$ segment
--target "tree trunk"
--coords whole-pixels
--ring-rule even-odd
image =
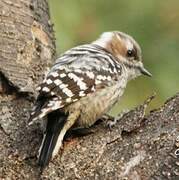
[[[59,154],[57,158],[53,160],[43,172],[36,166],[36,156],[41,140],[41,131],[37,125],[30,127],[27,126],[29,111],[33,105],[33,100],[36,95],[35,87],[42,81],[43,76],[54,59],[55,50],[54,34],[49,19],[49,15],[48,6],[46,0],[1,0],[0,3],[0,101],[0,151],[0,179],[130,179],[134,180],[157,179],[175,179],[179,178],[179,142],[179,93],[170,99],[160,108],[145,115],[145,110],[153,97],[147,99],[144,103],[127,113],[110,129],[106,125],[106,120],[103,120],[93,127],[94,133],[87,136],[79,137],[68,137],[64,143],[64,148]]]

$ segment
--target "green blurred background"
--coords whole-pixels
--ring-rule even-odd
[[[153,78],[141,77],[132,81],[128,84],[127,88],[120,102],[112,109],[112,114],[115,114],[123,109],[131,108],[142,102],[148,96],[155,92],[157,93],[157,97],[150,106],[150,109],[158,107],[162,103],[169,97],[179,91],[179,85],[178,81],[179,75],[179,60],[178,56],[179,52],[179,0],[152,0],[148,1],[140,0],[90,0],[91,1],[83,0],[49,0],[49,4],[51,17],[54,27],[56,37],[57,53],[59,54],[72,47],[81,44],[90,42],[96,39],[102,32],[107,31],[117,30],[125,32],[133,36],[140,43],[143,53],[144,63],[147,69],[153,74]]]

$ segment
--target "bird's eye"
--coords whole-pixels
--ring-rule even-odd
[[[134,51],[132,50],[127,50],[127,56],[129,57],[133,57],[134,55]]]

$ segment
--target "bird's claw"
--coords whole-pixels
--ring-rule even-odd
[[[111,130],[115,125],[125,114],[129,112],[129,110],[127,109],[123,110],[122,111],[122,112],[115,117],[111,118],[110,117],[106,123],[108,128]]]

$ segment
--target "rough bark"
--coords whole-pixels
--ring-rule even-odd
[[[42,137],[38,126],[36,125],[29,127],[27,125],[29,111],[32,105],[32,99],[30,93],[35,94],[35,87],[41,80],[47,68],[52,62],[54,58],[54,38],[52,28],[49,22],[49,18],[47,2],[43,0],[1,0],[0,3],[0,98],[0,163],[0,179],[130,179],[134,180],[147,179],[179,179],[179,160],[176,154],[179,144],[179,93],[170,99],[161,107],[145,115],[145,110],[153,97],[149,98],[142,104],[127,113],[110,129],[106,125],[106,120],[101,121],[93,127],[94,132],[89,135],[81,137],[68,137],[64,143],[64,147],[56,158],[49,165],[43,172],[36,166],[36,155]]]

